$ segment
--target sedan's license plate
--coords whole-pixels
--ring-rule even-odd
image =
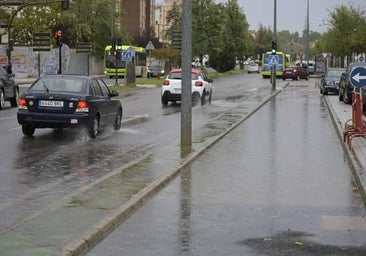
[[[39,102],[39,106],[44,107],[63,107],[64,103],[63,101],[46,100],[40,100]]]
[[[175,92],[179,92],[180,93],[181,92],[181,88],[175,88],[174,90]]]

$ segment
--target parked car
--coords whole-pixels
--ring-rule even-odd
[[[359,67],[366,67],[366,63],[362,62],[364,63],[349,63],[347,67],[345,72],[341,75],[339,87],[339,101],[342,101],[347,104],[351,104],[352,102],[352,93],[354,89],[353,85],[351,83],[350,78],[350,74],[354,68]],[[363,87],[362,89],[363,105],[366,105],[366,91]]]
[[[160,77],[165,75],[164,71],[165,61],[153,60],[148,68],[147,73],[147,78],[156,77]]]
[[[341,68],[328,68],[325,73],[321,78],[320,85],[320,93],[324,95],[326,95],[329,93],[339,94],[339,86],[340,78],[342,74],[347,69]]]
[[[14,74],[8,74],[4,68],[0,66],[0,110],[4,108],[5,108],[5,103],[6,101],[10,101],[11,108],[12,107],[17,107],[19,95],[19,88],[18,84],[14,81],[13,76],[14,78]]]
[[[113,126],[115,130],[119,130],[121,126],[122,112],[122,105],[119,99],[115,98],[119,93],[114,91],[111,92],[103,80],[98,77],[90,76],[64,75],[46,75],[36,80],[22,95],[19,100],[17,116],[18,122],[22,127],[23,134],[32,137],[36,128],[54,128],[62,131],[63,128],[78,127],[86,127],[91,138],[95,138],[102,127],[109,125]]]
[[[247,69],[248,74],[253,73],[260,73],[260,69],[258,64],[253,62],[252,62],[248,64]]]
[[[304,79],[308,80],[309,78],[309,72],[306,71],[306,70],[299,66],[291,66],[284,69],[282,77],[283,80],[289,79],[296,80]]]
[[[206,99],[210,104],[212,97],[212,84],[213,80],[208,78],[202,70],[196,69],[192,69],[191,73],[192,87],[191,91],[192,93],[192,103],[195,105],[200,101],[203,106],[206,102]],[[161,99],[162,105],[167,106],[169,101],[174,102],[181,101],[181,91],[182,87],[181,85],[182,73],[182,69],[172,69],[165,79],[161,88]]]

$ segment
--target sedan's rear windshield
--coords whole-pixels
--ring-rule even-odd
[[[182,78],[182,73],[180,72],[172,72],[174,73],[170,73],[168,77],[168,79],[174,79],[181,80]],[[192,80],[198,80],[198,75],[194,73],[192,73]]]
[[[80,79],[71,79],[63,78],[65,79],[53,78],[44,78],[39,80],[32,86],[32,90],[42,91],[53,92],[58,92],[79,93],[85,93],[86,89],[86,80]]]

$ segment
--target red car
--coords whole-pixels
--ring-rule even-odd
[[[304,79],[308,80],[310,75],[308,74],[310,73],[301,67],[297,66],[290,66],[292,67],[287,67],[283,72],[282,78],[283,80],[290,79],[295,80]]]

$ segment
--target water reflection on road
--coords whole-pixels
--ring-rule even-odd
[[[306,86],[290,86],[268,104],[229,134],[183,171],[181,176],[138,211],[98,245],[87,254],[90,255],[136,255],[305,255],[366,255],[365,239],[366,231],[365,208],[354,186],[349,165],[345,158],[343,150],[329,116],[316,87]]]

